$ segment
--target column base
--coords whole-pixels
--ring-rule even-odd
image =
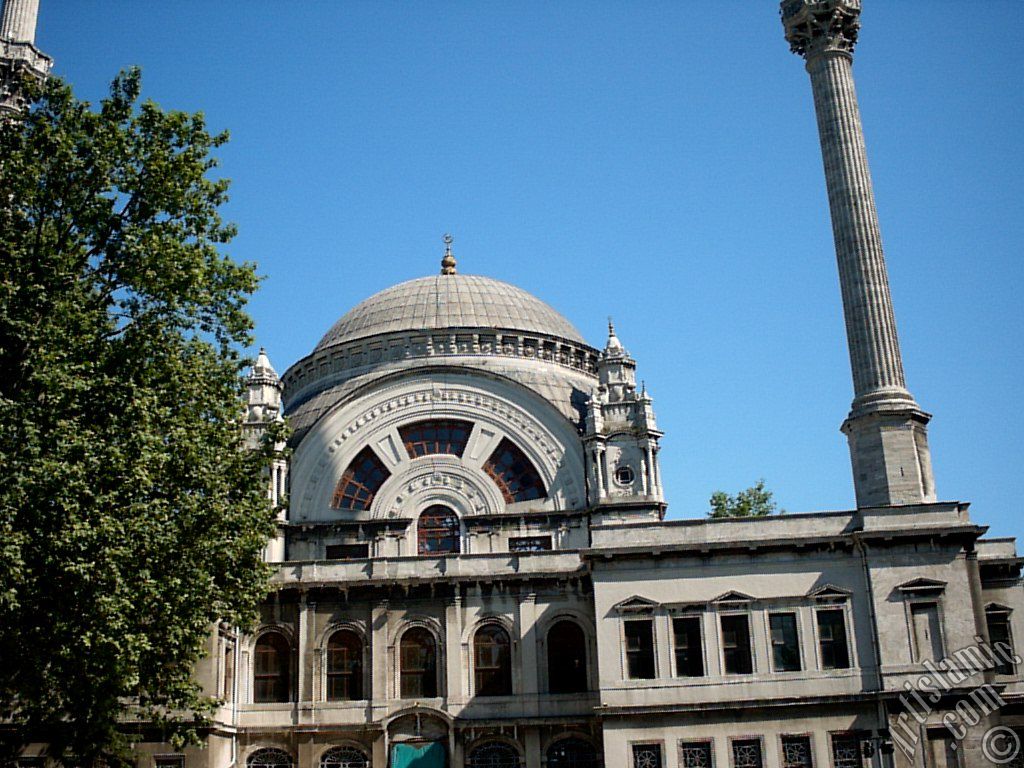
[[[931,417],[915,405],[911,407],[851,413],[841,427],[848,440],[851,456],[857,508],[927,503],[937,501],[927,436],[927,425]]]

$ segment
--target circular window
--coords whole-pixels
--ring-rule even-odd
[[[634,482],[635,476],[631,467],[627,466],[619,466],[615,471],[614,476],[617,484],[625,486],[630,485]]]

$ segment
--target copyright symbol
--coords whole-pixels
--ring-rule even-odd
[[[1007,764],[1017,757],[1021,750],[1021,740],[1017,733],[1008,727],[1000,725],[991,729],[983,735],[981,748],[983,754],[987,760],[994,764],[1001,765]]]

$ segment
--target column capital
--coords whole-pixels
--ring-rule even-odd
[[[857,41],[860,24],[861,0],[783,0],[780,5],[780,13],[786,36],[791,51],[809,60],[823,54],[834,53],[851,56]]]

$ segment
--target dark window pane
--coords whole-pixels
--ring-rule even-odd
[[[861,737],[857,734],[832,734],[833,768],[862,768],[863,764],[861,753]]]
[[[796,620],[796,615],[792,613],[778,613],[770,615],[769,619],[770,623],[773,664],[774,670],[781,672],[801,670],[799,645]]]
[[[368,557],[368,544],[335,544],[326,546],[326,559],[333,560],[364,559]]]
[[[515,748],[504,742],[496,742],[492,741],[473,748],[469,755],[467,768],[519,768],[520,764],[519,755]]]
[[[574,622],[566,620],[557,622],[548,633],[548,660],[549,692],[554,693],[576,693],[588,690],[586,659],[586,641],[582,629]]]
[[[425,629],[416,627],[403,634],[400,646],[400,698],[432,698],[437,696],[437,669],[436,644],[430,632]]]
[[[682,617],[673,619],[674,646],[676,667],[676,675],[680,677],[699,677],[704,675],[704,666],[700,617]]]
[[[744,615],[723,615],[721,619],[724,665],[726,674],[750,674],[753,670],[748,616]]]
[[[596,750],[592,745],[577,738],[566,738],[558,741],[547,749],[547,768],[597,768],[599,764]]]
[[[491,476],[501,491],[507,503],[543,498],[547,495],[542,479],[530,461],[516,445],[505,437],[483,466],[484,471]]]
[[[290,650],[287,642],[283,636],[276,632],[268,632],[257,640],[254,653],[254,701],[258,703],[279,702],[290,702]]]
[[[1005,645],[1009,653],[1014,653],[1010,627],[1010,614],[1005,611],[998,611],[988,610],[986,614],[986,618],[990,642],[993,646],[997,643]],[[1008,675],[1014,674],[1014,666],[1011,662],[1001,661],[995,669],[997,674]]]
[[[422,555],[436,555],[460,552],[460,534],[459,519],[452,510],[439,505],[435,505],[426,509],[420,514],[417,525],[418,553]]]
[[[653,679],[655,675],[655,667],[653,637],[653,620],[630,620],[625,622],[624,628],[626,648],[627,676],[632,679]]]
[[[817,618],[819,633],[819,642],[823,669],[845,669],[850,667],[846,635],[844,611],[840,609],[829,609],[817,611]]]
[[[334,633],[328,643],[326,664],[327,674],[327,700],[359,700],[363,698],[362,690],[363,686],[363,651],[361,639],[352,631],[343,630]]]
[[[357,454],[343,474],[337,485],[330,505],[337,509],[368,510],[376,493],[391,474],[371,448],[367,446]]]
[[[475,691],[477,695],[488,696],[511,695],[512,691],[511,672],[511,642],[508,634],[502,627],[487,625],[476,632],[474,639]]]

